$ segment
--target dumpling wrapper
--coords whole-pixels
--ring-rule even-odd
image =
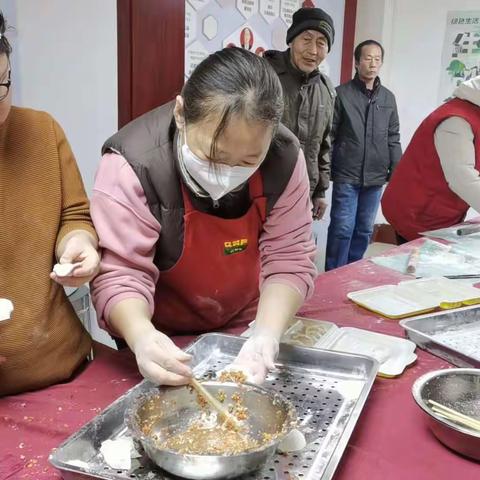
[[[305,448],[306,444],[306,440],[304,435],[301,431],[297,429],[293,429],[277,446],[277,450],[283,453],[287,453],[299,451]]]
[[[124,437],[113,440],[107,440],[102,443],[100,449],[106,463],[112,468],[123,470],[130,470],[131,466],[131,456],[135,451],[133,440],[131,437]]]
[[[70,263],[58,264],[59,263],[55,264],[53,268],[53,272],[59,277],[63,277],[70,276],[75,268],[79,265],[78,263],[74,264]]]
[[[86,462],[79,460],[70,460],[68,463],[69,466],[73,466],[85,469],[87,469],[89,468],[89,464]]]
[[[0,301],[0,321],[3,321],[8,320],[11,318],[11,314],[14,310],[13,303],[8,299],[1,298]]]

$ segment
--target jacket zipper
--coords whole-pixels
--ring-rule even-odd
[[[362,167],[362,188],[365,184],[366,155],[367,141],[367,136],[368,122],[370,113],[370,109],[373,108],[372,115],[373,117],[375,108],[378,110],[380,108],[376,104],[376,96],[374,92],[368,100],[368,104],[366,114],[364,133],[364,147]],[[374,127],[374,116],[371,123],[371,133],[373,139]]]
[[[366,113],[364,129],[364,143],[362,167],[362,183],[361,187],[365,186],[365,178],[366,150],[367,138],[368,122],[371,104],[373,99],[369,98]]]

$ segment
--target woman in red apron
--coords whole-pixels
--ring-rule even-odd
[[[211,55],[198,66],[175,101],[160,107],[131,122],[105,143],[92,199],[92,215],[103,250],[102,269],[93,286],[93,296],[100,323],[114,335],[123,338],[135,354],[140,371],[146,378],[162,384],[186,384],[191,373],[188,363],[190,357],[175,346],[168,335],[199,333],[246,325],[255,318],[254,334],[245,344],[235,362],[238,368],[244,369],[252,381],[261,382],[269,369],[273,368],[280,338],[288,323],[313,288],[315,247],[312,241],[308,178],[302,153],[294,136],[279,123],[283,110],[281,86],[276,74],[263,59],[241,49],[229,48]]]

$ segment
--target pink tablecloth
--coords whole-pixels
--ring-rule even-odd
[[[418,361],[398,379],[377,379],[335,475],[335,480],[476,480],[480,479],[480,464],[457,455],[440,444],[426,427],[421,412],[412,399],[411,387],[415,379],[425,372],[448,367],[448,363],[418,349]],[[55,386],[41,391],[0,399],[0,480],[15,479],[50,480],[62,478],[48,463],[49,452],[118,397],[140,380],[133,357],[127,350],[118,352],[105,348],[100,348],[94,361],[70,383]],[[346,299],[346,292],[398,281],[404,276],[366,261],[362,261],[318,277],[314,297],[300,312],[305,316],[334,322],[340,326],[351,326],[403,337],[403,332],[396,321],[381,318],[354,305]],[[181,345],[188,343],[192,338],[178,338]],[[411,244],[399,248],[409,249]]]

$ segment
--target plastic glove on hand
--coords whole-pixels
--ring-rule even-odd
[[[275,369],[275,363],[279,350],[279,342],[273,337],[261,334],[262,335],[254,335],[246,341],[233,363],[226,368],[226,370],[236,370],[244,372],[247,377],[247,381],[251,383],[259,384],[263,383],[269,371]]]
[[[188,383],[192,374],[191,369],[186,365],[191,359],[191,355],[187,354],[177,347],[169,337],[158,331],[154,331],[139,338],[135,343],[132,349],[135,355],[139,370],[143,377],[151,381],[156,384],[175,385],[182,385]]]

